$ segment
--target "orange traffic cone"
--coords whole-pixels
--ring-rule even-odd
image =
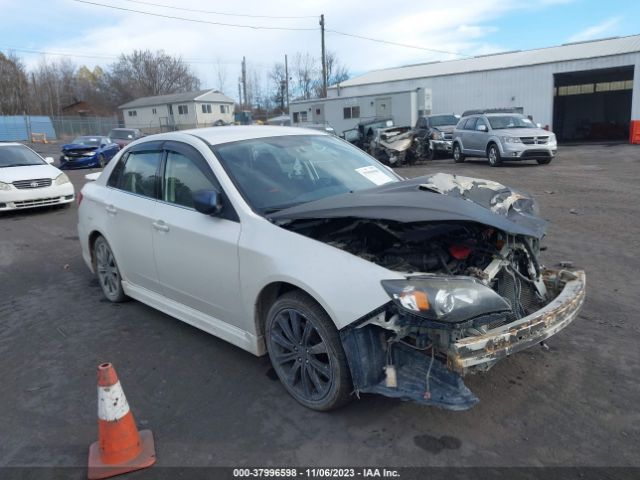
[[[156,459],[153,435],[150,430],[138,431],[132,414],[114,368],[111,363],[105,363],[98,366],[98,416],[99,440],[90,446],[88,465],[88,479],[101,479],[145,468],[154,464]]]

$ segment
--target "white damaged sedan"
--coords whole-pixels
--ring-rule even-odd
[[[84,261],[97,276],[104,294],[113,303],[133,298],[258,355],[268,354],[277,375],[288,392],[303,405],[321,411],[341,406],[359,392],[370,392],[454,410],[470,409],[479,399],[464,385],[463,376],[487,370],[502,358],[538,344],[576,319],[585,298],[585,274],[581,270],[549,270],[539,261],[540,243],[547,228],[532,197],[491,181],[441,174],[405,180],[354,146],[334,136],[305,129],[263,126],[259,127],[223,127],[159,134],[135,141],[120,152],[99,177],[89,177],[80,197],[78,230]]]
[[[68,204],[74,201],[74,188],[67,175],[52,165],[53,159],[49,157],[45,160],[33,150],[19,143],[0,143],[0,211],[6,211],[37,207]]]

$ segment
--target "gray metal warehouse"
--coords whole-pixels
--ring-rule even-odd
[[[419,92],[411,98],[419,98],[412,106],[413,112],[404,122],[412,121],[425,110],[432,113],[459,113],[471,109],[498,108],[516,108],[533,117],[535,121],[552,129],[561,141],[629,140],[631,120],[640,121],[640,35],[583,42],[533,50],[508,52],[462,59],[375,70],[330,87],[327,99],[292,103],[292,116],[308,103],[308,121],[332,121],[322,108],[317,108],[318,102],[344,102],[344,107],[336,110],[346,118],[367,111],[367,107],[383,105],[388,116],[395,116],[396,112],[392,97],[400,92]],[[380,110],[368,109],[369,115],[380,115]],[[422,91],[430,98],[426,103]],[[407,108],[405,102],[397,108]]]

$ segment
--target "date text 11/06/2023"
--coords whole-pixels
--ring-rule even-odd
[[[401,478],[399,473],[396,469],[378,468],[308,468],[304,469],[300,468],[241,468],[233,470],[233,476],[237,478],[293,478],[297,477],[316,478]]]

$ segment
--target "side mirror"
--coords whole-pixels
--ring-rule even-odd
[[[206,215],[216,216],[221,213],[223,207],[222,196],[217,190],[200,190],[192,193],[192,196],[194,207],[197,211]]]
[[[54,158],[52,157],[45,157],[44,159],[46,163],[50,164],[54,164]]]
[[[100,147],[103,148],[107,145],[105,144],[101,144]]]
[[[483,124],[477,126],[477,130],[483,132],[487,132],[488,130],[487,126]]]

